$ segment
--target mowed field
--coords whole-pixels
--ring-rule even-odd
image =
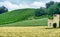
[[[38,26],[32,27],[34,26],[30,27],[0,27],[0,37],[60,37],[60,28],[50,29],[49,30],[47,26]]]

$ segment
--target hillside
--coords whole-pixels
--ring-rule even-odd
[[[35,17],[35,14],[34,16],[36,9],[17,9],[19,10],[15,10],[1,14],[0,15],[0,26],[11,26],[9,25],[14,26],[46,26],[47,24],[47,16],[45,15],[39,17]]]
[[[0,15],[0,25],[3,24],[13,23],[19,21],[27,19],[27,18],[32,16],[32,18],[35,11],[35,9],[19,9],[17,10],[16,10],[8,12],[1,14]]]
[[[44,19],[39,19],[27,20],[17,22],[9,24],[1,25],[2,26],[47,26],[47,19],[49,18],[42,18]]]

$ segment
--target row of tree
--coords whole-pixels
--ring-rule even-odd
[[[51,15],[56,14],[60,14],[60,2],[57,2],[51,1],[47,3],[46,4],[46,8],[42,7],[41,8],[36,10],[35,12],[35,16],[39,16],[37,17],[44,15]]]

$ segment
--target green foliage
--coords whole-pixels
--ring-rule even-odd
[[[48,15],[59,14],[60,14],[60,7],[59,9],[60,5],[59,7],[60,3],[55,3],[55,4],[49,7],[48,10]]]
[[[33,18],[36,19],[48,18],[48,15],[41,15],[43,16],[35,17]]]
[[[59,9],[57,5],[55,4],[53,5],[48,9],[50,13],[48,14],[52,14],[51,15],[59,13]]]
[[[46,3],[46,8],[48,8],[52,5],[54,5],[54,1],[49,1],[51,2]]]
[[[48,16],[49,19],[53,19],[53,16]]]
[[[6,7],[2,6],[0,8],[0,14],[5,13],[3,12],[8,12],[8,9]]]
[[[38,17],[44,15],[46,15],[46,9],[44,8],[39,8],[41,9],[37,9],[35,12],[35,16]]]

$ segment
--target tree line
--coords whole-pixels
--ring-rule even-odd
[[[46,8],[42,7],[41,8],[36,10],[35,12],[35,16],[40,17],[38,16],[47,15],[53,16],[51,15],[55,14],[60,14],[60,2],[57,2],[51,1],[47,3],[46,4]]]

